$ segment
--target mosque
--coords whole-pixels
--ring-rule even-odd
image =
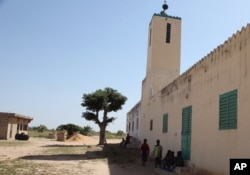
[[[227,39],[224,43],[218,46],[185,72],[180,74],[181,29],[181,18],[168,15],[166,12],[168,5],[164,2],[162,12],[153,15],[149,27],[148,38],[146,75],[142,82],[141,100],[127,113],[127,131],[130,135],[139,140],[147,139],[151,148],[155,145],[156,139],[160,139],[164,156],[169,149],[175,152],[182,151],[182,155],[185,160],[186,166],[203,169],[213,174],[220,175],[228,175],[230,168],[230,159],[235,159],[250,158],[250,141],[249,137],[250,129],[250,116],[249,118],[250,109],[250,23],[243,27],[232,36]]]

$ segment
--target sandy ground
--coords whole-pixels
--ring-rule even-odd
[[[37,158],[33,160],[29,159],[23,161],[31,161],[37,163],[49,164],[47,168],[43,166],[39,167],[38,165],[34,174],[44,174],[49,175],[56,174],[65,175],[63,174],[78,175],[111,175],[155,175],[162,174],[155,170],[153,166],[153,162],[148,162],[145,167],[142,166],[139,157],[137,163],[125,164],[110,164],[105,160],[94,159],[90,160],[83,160],[80,158],[73,158],[75,159],[67,158],[58,158],[54,157],[50,160],[46,159],[41,159]],[[89,139],[84,142],[72,142],[74,141],[66,142],[59,142],[54,140],[37,138],[30,138],[28,146],[25,143],[25,146],[11,147],[0,147],[0,161],[6,161],[23,157],[27,156],[31,156],[38,155],[44,156],[44,151],[50,147],[48,146],[59,145],[65,145],[63,146],[72,145],[80,145],[78,146],[87,145],[97,145],[98,141],[98,138],[93,138]],[[121,140],[107,140],[107,143],[119,143]],[[168,174],[167,172],[163,174]],[[4,141],[0,141],[0,143]]]

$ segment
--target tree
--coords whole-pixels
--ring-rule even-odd
[[[117,133],[118,136],[123,136],[125,134],[122,130],[118,130]]]
[[[80,131],[80,133],[84,135],[89,136],[94,132],[93,128],[89,126],[84,126]]]
[[[100,89],[95,91],[95,92],[87,94],[83,94],[83,98],[82,96],[83,102],[80,104],[84,107],[86,107],[86,112],[82,112],[82,117],[89,121],[93,121],[99,126],[100,130],[99,145],[103,145],[105,142],[105,134],[106,128],[108,124],[113,122],[116,118],[114,117],[109,117],[108,114],[110,112],[115,112],[121,109],[122,109],[122,105],[124,105],[127,99],[126,97],[121,94],[116,90],[107,87],[104,90]],[[100,112],[103,112],[102,121],[99,118]]]
[[[46,126],[44,125],[39,125],[38,128],[38,132],[45,132],[43,131],[48,130]]]
[[[74,124],[68,124],[64,125],[61,125],[56,128],[57,131],[61,131],[66,130],[68,134],[68,137],[72,136],[73,134],[80,131],[81,129],[81,127]]]

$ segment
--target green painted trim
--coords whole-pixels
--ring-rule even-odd
[[[159,14],[155,13],[153,16],[167,17],[170,18],[182,20],[181,19],[180,17],[167,15],[166,13],[162,13],[162,12]]]

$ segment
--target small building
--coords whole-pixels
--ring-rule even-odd
[[[10,113],[0,112],[0,139],[10,140],[14,140],[16,134],[25,133],[23,134],[28,134],[28,125],[33,119],[33,118],[19,114],[15,113]]]
[[[139,120],[141,105],[139,101],[127,114],[127,120],[126,124],[127,122],[126,132],[130,134],[133,138],[138,139],[140,138],[139,133]]]

